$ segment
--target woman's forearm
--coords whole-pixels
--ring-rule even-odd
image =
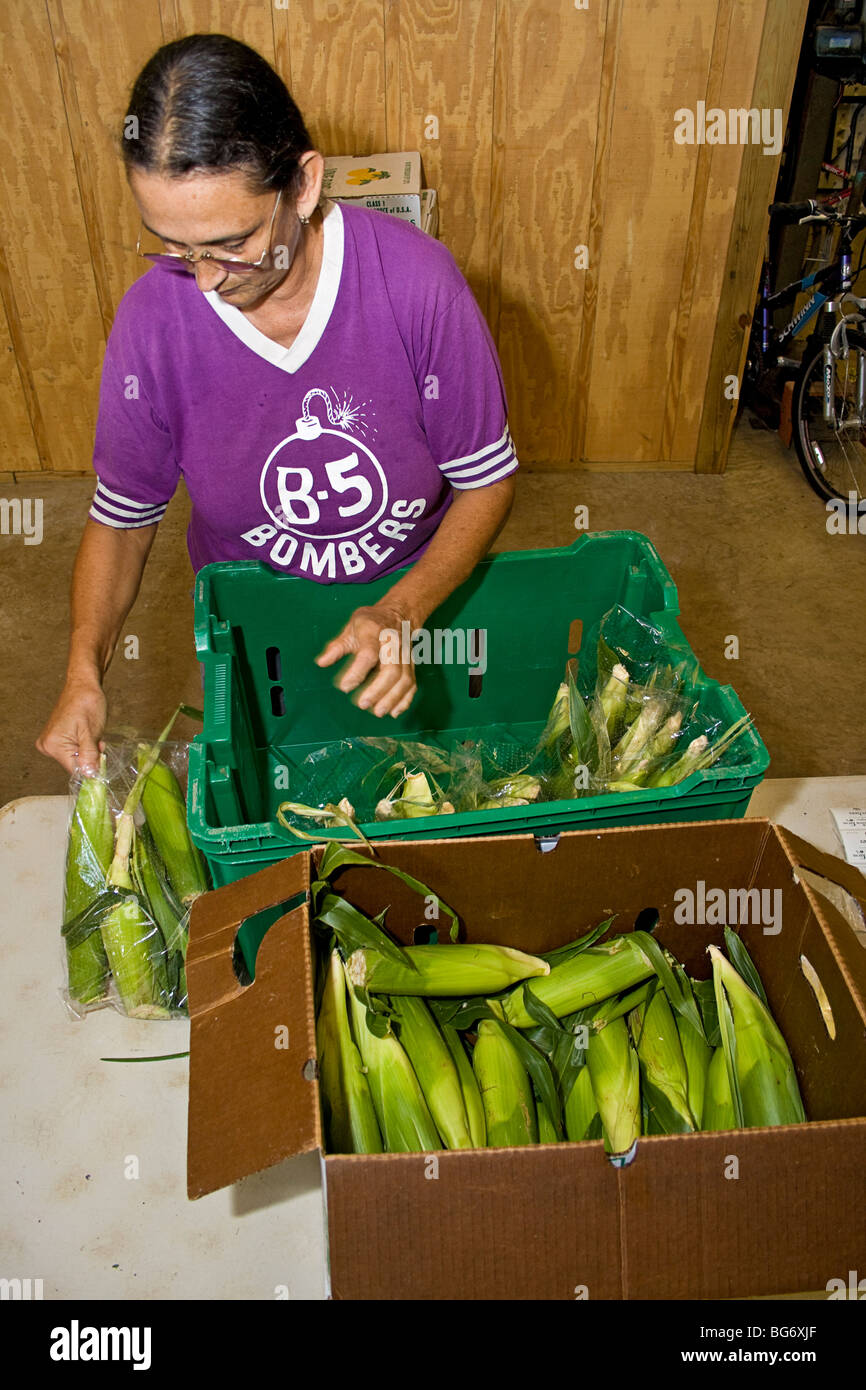
[[[75,563],[72,582],[70,647],[65,685],[36,743],[38,750],[59,762],[70,774],[97,771],[100,744],[108,709],[101,682],[112,658],[125,619],[137,595],[144,566],[156,532],[156,526],[118,531],[88,519]]]
[[[73,571],[71,598],[71,629],[67,675],[67,683],[95,680],[101,682],[112,658],[124,622],[137,596],[145,564],[157,530],[156,526],[123,530],[110,528],[88,518]]]
[[[501,530],[511,510],[517,478],[513,474],[501,481],[482,488],[459,491],[425,552],[408,573],[398,581],[381,601],[397,608],[414,627],[421,627],[433,612],[472,572]]]

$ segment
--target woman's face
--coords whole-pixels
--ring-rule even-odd
[[[235,170],[221,174],[192,174],[180,178],[132,170],[128,180],[146,228],[164,241],[166,251],[182,253],[211,251],[214,256],[257,262],[268,245],[271,220],[277,196],[275,192],[253,193],[243,172]],[[271,258],[266,258],[267,268],[235,273],[205,258],[194,265],[197,287],[203,292],[215,290],[230,303],[240,308],[252,307],[294,273],[298,275],[295,259],[305,229],[298,219],[299,209],[308,212],[304,195],[297,201],[295,191],[285,190],[280,200],[270,233]]]

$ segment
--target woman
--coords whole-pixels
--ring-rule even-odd
[[[97,487],[73,574],[71,640],[65,688],[36,746],[70,771],[94,768],[108,711],[101,683],[135,596],[159,522],[182,476],[193,504],[187,541],[194,570],[217,560],[257,560],[318,583],[360,583],[412,566],[374,607],[359,607],[316,660],[325,667],[353,654],[338,684],[378,716],[402,714],[416,693],[413,668],[385,659],[394,648],[381,634],[421,627],[487,551],[511,510],[516,466],[496,349],[470,290],[446,248],[397,218],[320,200],[324,165],[283,82],[257,52],[224,35],[194,35],[160,48],[136,79],[124,128],[123,153],[129,184],[142,217],[138,251],[158,263],[123,296],[106,349],[94,450]]]

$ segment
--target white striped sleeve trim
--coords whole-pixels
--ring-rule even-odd
[[[477,488],[499,480],[517,468],[518,464],[510,432],[507,425],[505,431],[497,441],[473,453],[440,465],[440,469],[455,488],[461,489]]]
[[[119,529],[133,529],[156,524],[161,520],[165,513],[168,503],[155,504],[138,502],[111,491],[99,481],[89,512],[90,517],[100,523]]]

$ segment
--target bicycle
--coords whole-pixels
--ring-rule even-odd
[[[758,393],[765,378],[781,372],[795,381],[792,405],[792,423],[797,455],[807,481],[823,500],[837,499],[858,502],[866,495],[866,332],[866,300],[853,296],[852,240],[866,224],[866,214],[851,215],[833,211],[814,200],[798,203],[776,203],[769,207],[771,217],[838,226],[841,232],[838,256],[827,265],[772,293],[769,255],[765,261],[756,313],[753,320],[744,384]],[[772,327],[773,310],[793,302],[799,292],[812,288],[811,298],[780,331]],[[817,323],[807,339],[801,360],[789,356],[784,351],[813,318]],[[849,313],[843,308],[847,300],[857,306]]]

